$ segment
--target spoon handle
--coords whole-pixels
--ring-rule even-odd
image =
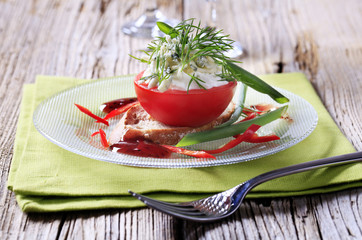
[[[249,184],[248,185],[252,188],[262,183],[273,179],[292,174],[310,170],[323,167],[328,166],[343,164],[354,162],[362,161],[362,151],[357,152],[336,156],[330,157],[312,161],[302,163],[270,171],[262,174],[249,180]]]

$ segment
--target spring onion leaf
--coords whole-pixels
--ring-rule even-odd
[[[260,125],[262,126],[280,118],[287,110],[288,106],[283,106],[273,111],[266,113],[255,118],[250,120],[224,127],[211,129],[211,130],[193,133],[188,134],[180,140],[180,142],[175,146],[179,147],[191,145],[209,141],[211,141],[233,136],[237,134],[243,133],[247,128],[253,124]]]
[[[256,76],[247,71],[235,64],[231,62],[227,62],[227,68],[230,73],[235,77],[237,81],[243,82],[243,83],[259,92],[263,93],[268,95],[277,102],[282,104],[283,103],[289,102],[289,99],[280,93],[272,87]]]
[[[220,125],[216,126],[216,128],[219,128],[228,126],[232,124],[238,120],[242,114],[244,106],[246,96],[247,86],[244,84],[241,84],[237,89],[238,96],[239,95],[237,100],[235,109],[231,116],[229,120],[224,123]]]

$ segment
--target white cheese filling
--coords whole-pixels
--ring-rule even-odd
[[[177,38],[173,39],[166,35],[166,41],[161,47],[157,54],[152,60],[145,71],[143,77],[149,88],[157,87],[160,92],[164,92],[168,89],[186,90],[196,89],[200,89],[199,83],[204,88],[208,89],[224,85],[228,83],[227,81],[222,79],[218,74],[220,74],[222,69],[211,57],[205,57],[199,58],[192,61],[180,71],[182,67],[182,64],[177,56],[175,48],[178,43]],[[160,84],[156,72],[157,74],[157,62],[156,57],[160,57],[165,58],[165,65],[163,66],[164,72],[163,76],[167,76],[167,78],[163,79]],[[191,76],[195,76],[198,80],[199,84],[195,81],[191,81]],[[170,71],[174,71],[171,74]]]

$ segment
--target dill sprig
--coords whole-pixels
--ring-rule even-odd
[[[193,24],[195,19],[191,19],[184,22],[176,26],[174,30],[179,33],[180,42],[181,48],[176,48],[177,53],[180,57],[181,63],[181,71],[186,67],[193,61],[197,61],[201,58],[209,57],[221,64],[225,63],[227,61],[233,61],[228,57],[223,54],[232,48],[232,44],[234,41],[228,38],[230,35],[222,35],[222,31],[216,31],[215,28],[208,27],[202,28],[200,26],[200,21],[197,26]]]
[[[183,71],[190,76],[190,81],[188,84],[188,89],[193,81],[201,88],[205,89],[203,86],[204,81],[199,78],[194,74],[190,74],[184,69],[190,68],[196,71],[198,67],[204,67],[203,63],[207,57],[213,59],[217,64],[222,66],[222,72],[219,76],[223,79],[231,81],[232,80],[236,80],[229,77],[230,74],[226,67],[226,62],[237,62],[224,55],[224,53],[232,48],[233,40],[229,39],[229,35],[223,35],[221,30],[209,27],[201,27],[201,21],[195,26],[193,18],[182,22],[173,28],[166,24],[158,21],[158,28],[169,36],[162,37],[158,37],[148,45],[150,52],[145,52],[148,57],[148,60],[137,58],[133,56],[136,59],[149,64],[154,60],[155,68],[154,66],[156,76],[152,75],[153,77],[157,77],[159,84],[170,78],[171,74],[177,71]],[[172,51],[172,62],[163,53],[163,48],[171,44],[172,48],[167,50]],[[174,41],[170,41],[170,38],[175,39]]]
[[[172,27],[162,22],[157,23],[160,30],[167,35],[164,37],[158,37],[148,45],[149,51],[143,52],[148,56],[148,60],[134,57],[134,58],[152,66],[152,71],[150,76],[144,76],[150,80],[157,80],[159,84],[159,89],[170,84],[172,73],[185,73],[190,76],[190,80],[188,84],[188,91],[193,81],[202,89],[204,83],[195,73],[197,69],[205,67],[205,62],[211,59],[218,65],[221,66],[221,73],[217,74],[222,81],[239,81],[257,91],[268,95],[278,103],[285,103],[289,101],[285,96],[256,76],[235,64],[239,62],[225,55],[225,52],[232,49],[232,44],[235,42],[229,38],[229,35],[223,35],[222,30],[218,30],[208,27],[201,27],[200,21],[196,26],[193,19],[189,19],[180,23],[176,26]]]

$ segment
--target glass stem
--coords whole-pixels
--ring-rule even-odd
[[[217,19],[217,7],[216,9],[217,0],[206,0],[208,4],[209,14],[208,19],[207,26],[215,28],[217,24],[216,25]]]
[[[158,2],[155,0],[149,0],[145,1],[146,8],[145,6],[146,12],[153,12],[157,10],[158,8]]]

